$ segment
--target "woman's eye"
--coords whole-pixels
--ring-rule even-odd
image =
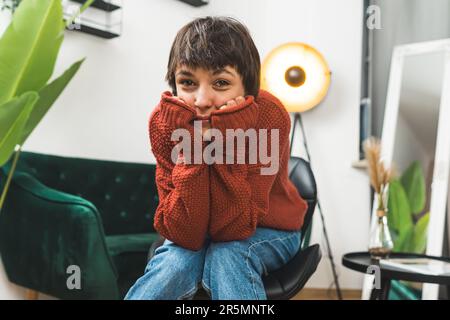
[[[229,85],[229,82],[224,80],[218,80],[215,84],[219,87],[223,87]]]
[[[190,86],[194,84],[191,80],[185,79],[186,80],[181,80],[178,82],[182,85],[186,86]]]

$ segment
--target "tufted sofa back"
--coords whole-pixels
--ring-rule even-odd
[[[28,152],[22,152],[16,170],[28,173],[47,186],[54,189],[84,198],[94,204],[101,216],[106,235],[112,235],[155,232],[153,228],[153,217],[159,202],[155,181],[154,182],[156,164],[149,164],[129,163],[99,160],[65,157]]]

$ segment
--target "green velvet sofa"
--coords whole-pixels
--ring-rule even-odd
[[[55,156],[22,151],[3,209],[0,213],[0,251],[6,273],[10,281],[21,286],[62,299],[122,299],[135,280],[143,273],[149,248],[158,235],[153,228],[153,217],[159,201],[154,179],[156,166],[151,164],[126,163]],[[79,267],[81,289],[71,288],[66,284],[73,280],[73,270],[68,268],[73,265]],[[0,184],[3,190],[10,163],[0,169]]]

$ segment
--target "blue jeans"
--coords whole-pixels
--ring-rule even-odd
[[[285,231],[266,228],[257,228],[252,236],[244,240],[224,242],[211,242],[208,238],[203,248],[197,252],[183,248],[166,239],[163,245],[157,248],[153,257],[147,264],[144,273],[130,289],[125,297],[126,300],[161,300],[192,299],[200,283],[213,300],[251,300],[258,299],[263,300],[267,299],[262,279],[262,275],[279,268],[288,262],[298,251],[300,244],[300,231]]]

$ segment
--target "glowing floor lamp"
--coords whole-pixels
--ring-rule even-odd
[[[302,122],[301,113],[316,107],[322,100],[325,96],[329,87],[331,73],[322,55],[316,50],[310,46],[303,43],[288,43],[280,46],[271,51],[265,59],[262,65],[262,79],[261,88],[267,90],[281,100],[288,112],[294,113],[293,129],[290,144],[290,152],[291,156],[296,126],[298,122],[302,131],[305,150],[307,154],[308,160],[311,163],[304,127]],[[340,300],[342,298],[334,262],[319,199],[318,201],[318,207],[322,221],[323,230],[327,246],[328,254],[330,260],[338,297]]]

